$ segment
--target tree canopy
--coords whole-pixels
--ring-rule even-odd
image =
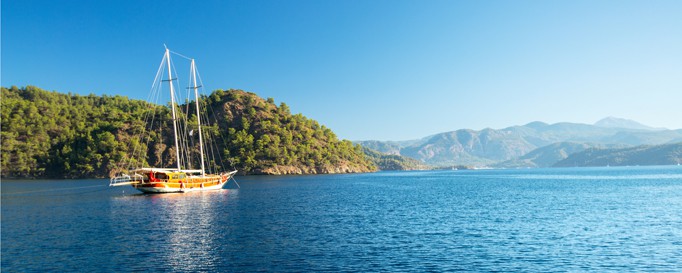
[[[154,133],[145,141],[137,138],[136,133],[145,127],[144,116],[152,112],[156,118],[170,122],[171,118],[167,107],[119,96],[85,96],[46,91],[32,86],[2,88],[1,132],[2,150],[1,164],[3,177],[44,177],[67,178],[106,177],[120,167],[117,163],[131,156],[134,151],[146,151],[139,164],[147,166],[164,166],[173,161],[171,133],[161,130]],[[365,157],[361,147],[346,140],[339,140],[330,129],[300,114],[291,114],[288,106],[284,102],[277,106],[271,98],[265,100],[252,93],[239,90],[216,90],[211,95],[200,98],[206,106],[207,115],[214,124],[204,127],[208,137],[222,136],[221,141],[217,141],[218,150],[227,164],[245,174],[330,173],[343,172],[364,172],[376,170],[376,166]]]

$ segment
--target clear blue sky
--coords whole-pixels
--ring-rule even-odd
[[[253,92],[288,104],[292,111],[316,120],[335,131],[340,138],[355,140],[406,140],[462,128],[501,128],[535,121],[592,123],[606,116],[629,118],[651,126],[682,129],[682,1],[399,1],[361,0],[261,1],[169,1],[2,0],[2,87],[34,85],[44,89],[85,94],[118,94],[145,100],[166,45],[172,50],[197,59],[204,83],[209,90],[235,88]]]

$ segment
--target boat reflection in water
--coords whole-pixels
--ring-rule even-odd
[[[118,221],[119,225],[112,231],[118,234],[136,234],[130,230],[143,230],[136,239],[141,244],[129,245],[127,249],[117,250],[124,253],[135,253],[155,262],[132,268],[132,271],[142,270],[182,272],[202,272],[221,267],[221,245],[220,232],[228,228],[221,218],[227,216],[216,211],[225,212],[225,208],[238,199],[239,189],[224,189],[212,191],[201,191],[182,194],[144,194],[126,195],[114,198],[111,219],[122,219],[122,213],[131,214],[124,217],[132,221]]]

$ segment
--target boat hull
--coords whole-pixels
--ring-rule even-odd
[[[227,182],[232,178],[236,171],[225,173],[218,175],[213,175],[195,176],[180,172],[166,172],[160,171],[156,172],[152,169],[143,169],[131,176],[127,175],[112,179],[111,186],[131,185],[134,188],[144,193],[180,193],[196,191],[206,191],[222,189]]]
[[[146,193],[182,193],[196,191],[201,191],[220,190],[228,182],[226,181],[215,185],[207,186],[201,186],[177,187],[173,187],[163,184],[173,184],[171,183],[157,183],[141,184],[133,185],[133,187],[141,192]]]

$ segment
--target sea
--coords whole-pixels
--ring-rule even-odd
[[[219,191],[178,194],[142,194],[130,187],[107,187],[108,180],[2,180],[1,185],[1,272],[257,272],[450,272],[678,272],[682,271],[682,166],[651,167],[567,168],[551,169],[412,171],[325,175],[285,176],[242,176]]]

